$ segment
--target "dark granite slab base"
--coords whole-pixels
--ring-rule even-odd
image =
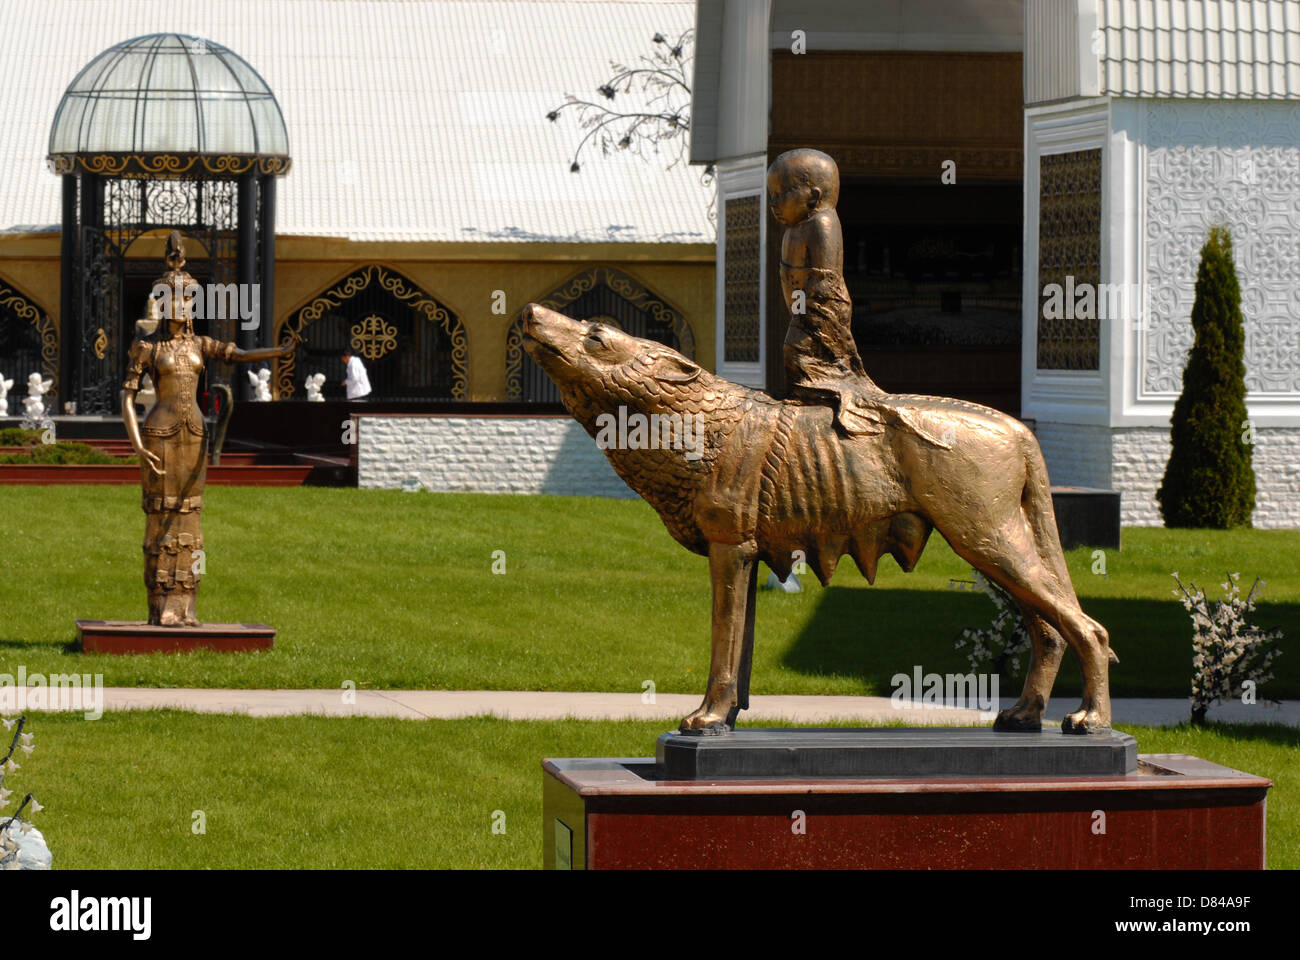
[[[1121,549],[1121,495],[1118,491],[1094,488],[1053,486],[1051,490],[1054,512],[1063,549],[1068,550],[1081,546]]]
[[[830,728],[822,729],[741,729],[722,736],[706,737],[667,733],[657,738],[656,755],[659,776],[666,780],[738,780],[754,778],[924,777],[941,776],[1126,776],[1137,771],[1137,745],[1134,737],[1114,731],[1086,735],[1066,734],[1055,728],[1036,733],[995,731],[985,728]]]

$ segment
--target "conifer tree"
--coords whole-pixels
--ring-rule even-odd
[[[1250,524],[1257,492],[1252,461],[1253,430],[1247,420],[1244,353],[1245,342],[1240,289],[1234,266],[1231,236],[1226,227],[1213,227],[1201,251],[1192,316],[1194,340],[1184,372],[1182,392],[1174,407],[1171,429],[1172,451],[1157,498],[1166,527],[1228,528]]]

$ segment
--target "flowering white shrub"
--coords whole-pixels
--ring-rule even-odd
[[[22,820],[20,816],[30,804],[32,814],[44,809],[29,791],[13,815],[0,821],[0,869],[49,869],[51,857],[42,835],[30,822]],[[16,719],[0,718],[6,730],[16,728],[6,755],[0,762],[0,812],[6,808],[14,791],[4,786],[6,776],[22,768],[13,758],[16,751],[21,750],[25,756],[30,756],[35,748],[33,735],[23,731],[26,717]]]
[[[1243,697],[1247,690],[1245,684],[1250,683],[1256,688],[1274,677],[1269,668],[1281,651],[1265,649],[1282,638],[1282,630],[1267,631],[1246,622],[1246,614],[1254,611],[1257,593],[1267,584],[1257,578],[1246,597],[1241,597],[1238,572],[1229,574],[1228,580],[1220,585],[1225,592],[1222,599],[1211,604],[1203,591],[1193,581],[1186,587],[1175,572],[1172,575],[1179,587],[1173,591],[1189,613],[1193,624],[1193,670],[1190,702],[1193,724],[1203,724],[1209,707],[1213,704]]]
[[[1005,592],[976,570],[973,578],[994,604],[995,616],[989,627],[979,630],[965,628],[953,646],[957,651],[970,646],[966,654],[973,672],[979,673],[984,664],[990,664],[992,672],[1005,673],[1009,665],[1011,674],[1020,673],[1020,656],[1031,649],[1031,638],[1017,605]]]

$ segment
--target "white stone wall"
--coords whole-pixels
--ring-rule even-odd
[[[358,416],[358,487],[408,489],[416,485],[435,492],[522,493],[630,498],[636,496],[612,469],[607,459],[577,422],[566,416],[534,417],[458,417],[430,415],[422,416]]]
[[[358,485],[363,488],[400,489],[416,485],[436,492],[534,493],[629,498],[636,496],[615,473],[602,452],[575,421],[567,417],[452,417],[432,416],[358,416]],[[1155,497],[1170,454],[1168,427],[1115,428],[1039,421],[1034,428],[1054,485],[1108,488],[1122,492],[1121,523],[1132,526],[1158,526],[1162,523]],[[1258,428],[1253,458],[1258,489],[1253,524],[1259,528],[1300,528],[1300,428]]]
[[[1112,486],[1121,492],[1121,524],[1137,526],[1164,526],[1154,494],[1161,484],[1170,453],[1170,432],[1168,427],[1116,428],[1112,438],[1112,455],[1113,461]]]
[[[1300,428],[1262,428],[1257,430],[1253,459],[1257,485],[1256,509],[1253,518],[1254,526],[1262,528],[1300,528]]]
[[[1174,400],[1181,390],[1183,368],[1194,336],[1190,321],[1200,251],[1211,225],[1222,224],[1231,229],[1246,335],[1246,384],[1256,417],[1266,413],[1265,406],[1300,401],[1300,356],[1295,349],[1300,332],[1300,209],[1294,200],[1300,188],[1300,102],[1145,101],[1142,136],[1146,146],[1145,221],[1146,310],[1136,360],[1138,399]]]
[[[1053,485],[1088,486],[1114,489],[1121,492],[1121,523],[1127,526],[1162,526],[1162,520],[1155,494],[1163,479],[1170,453],[1169,427],[1113,428],[1039,421],[1034,427]],[[1257,488],[1256,508],[1251,521],[1256,528],[1300,528],[1300,428],[1258,428],[1253,456]]]
[[[1160,526],[1162,522],[1155,493],[1162,481],[1170,453],[1170,439],[1168,428],[1131,428],[1115,430],[1113,439],[1114,487],[1122,491],[1122,524],[1142,526]],[[1252,458],[1257,485],[1256,507],[1252,517],[1253,526],[1262,529],[1300,527],[1300,428],[1259,428]]]

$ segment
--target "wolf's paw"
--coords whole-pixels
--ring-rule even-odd
[[[1069,734],[1085,734],[1108,731],[1111,727],[1111,722],[1098,711],[1081,708],[1081,709],[1065,716],[1062,722],[1062,732]]]
[[[702,708],[689,715],[681,721],[679,728],[680,734],[704,736],[716,736],[730,733],[732,729],[727,717],[719,713]]]
[[[1040,732],[1042,728],[1041,713],[1020,706],[1010,708],[1000,711],[993,725],[994,731],[1007,732],[1011,731],[1020,732]]]

